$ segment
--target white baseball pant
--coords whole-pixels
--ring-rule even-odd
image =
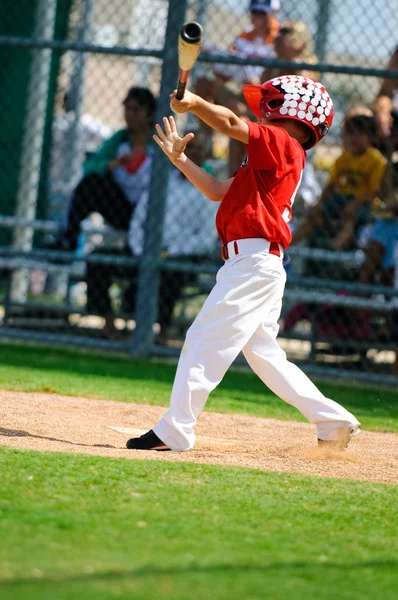
[[[220,383],[225,373],[241,351],[252,369],[271,390],[282,399],[295,407],[312,423],[316,424],[319,439],[334,439],[340,427],[349,427],[358,430],[360,424],[352,414],[333,400],[326,398],[299,368],[287,360],[285,352],[280,348],[276,340],[286,278],[282,257],[269,253],[269,241],[255,238],[228,243],[229,258],[219,270],[216,283],[193,324],[188,330],[177,368],[168,411],[153,429],[156,434],[172,451],[184,451],[193,447],[195,439],[194,427],[211,391]]]

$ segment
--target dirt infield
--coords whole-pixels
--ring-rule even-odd
[[[197,428],[197,440],[195,449],[185,453],[129,451],[125,449],[125,441],[134,434],[141,434],[153,426],[166,410],[162,407],[158,407],[38,393],[25,393],[2,391],[0,395],[0,445],[27,450],[67,452],[132,459],[149,459],[165,461],[178,461],[253,468],[263,470],[300,473],[328,477],[346,478],[385,483],[398,483],[398,434],[369,432],[364,431],[352,441],[348,450],[343,453],[326,454],[316,446],[315,427],[309,424],[237,415],[204,412],[201,416]]]

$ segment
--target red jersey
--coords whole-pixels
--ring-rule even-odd
[[[280,244],[284,250],[291,242],[291,234],[288,225],[292,215],[292,206],[300,184],[305,163],[306,154],[299,142],[290,136],[284,128],[248,122],[249,128],[249,140],[247,157],[237,173],[217,212],[216,223],[218,234],[223,245],[235,240],[247,238],[262,238]]]

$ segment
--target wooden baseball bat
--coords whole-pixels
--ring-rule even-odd
[[[176,95],[176,99],[180,100],[183,98],[190,70],[193,68],[199,54],[203,37],[203,29],[201,25],[195,21],[185,22],[181,29],[178,44],[179,81]]]

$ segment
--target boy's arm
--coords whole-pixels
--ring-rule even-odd
[[[170,95],[171,101],[171,107],[174,112],[179,113],[191,112],[193,114],[215,130],[232,138],[242,142],[247,145],[249,141],[249,127],[246,121],[240,118],[231,110],[223,106],[210,103],[192,92],[186,91],[182,100],[175,99],[176,90]]]
[[[213,201],[218,202],[222,200],[227,192],[233,180],[233,178],[223,181],[217,179],[200,167],[194,163],[183,153],[182,153],[176,161],[172,161],[175,166],[181,171],[192,184],[208,198]]]
[[[171,161],[187,178],[200,191],[212,201],[221,201],[230,187],[232,180],[220,181],[190,160],[184,153],[185,147],[194,136],[194,133],[189,133],[182,138],[178,134],[173,116],[167,118],[163,116],[163,121],[164,131],[157,123],[156,126],[157,135],[152,136],[154,140]]]

